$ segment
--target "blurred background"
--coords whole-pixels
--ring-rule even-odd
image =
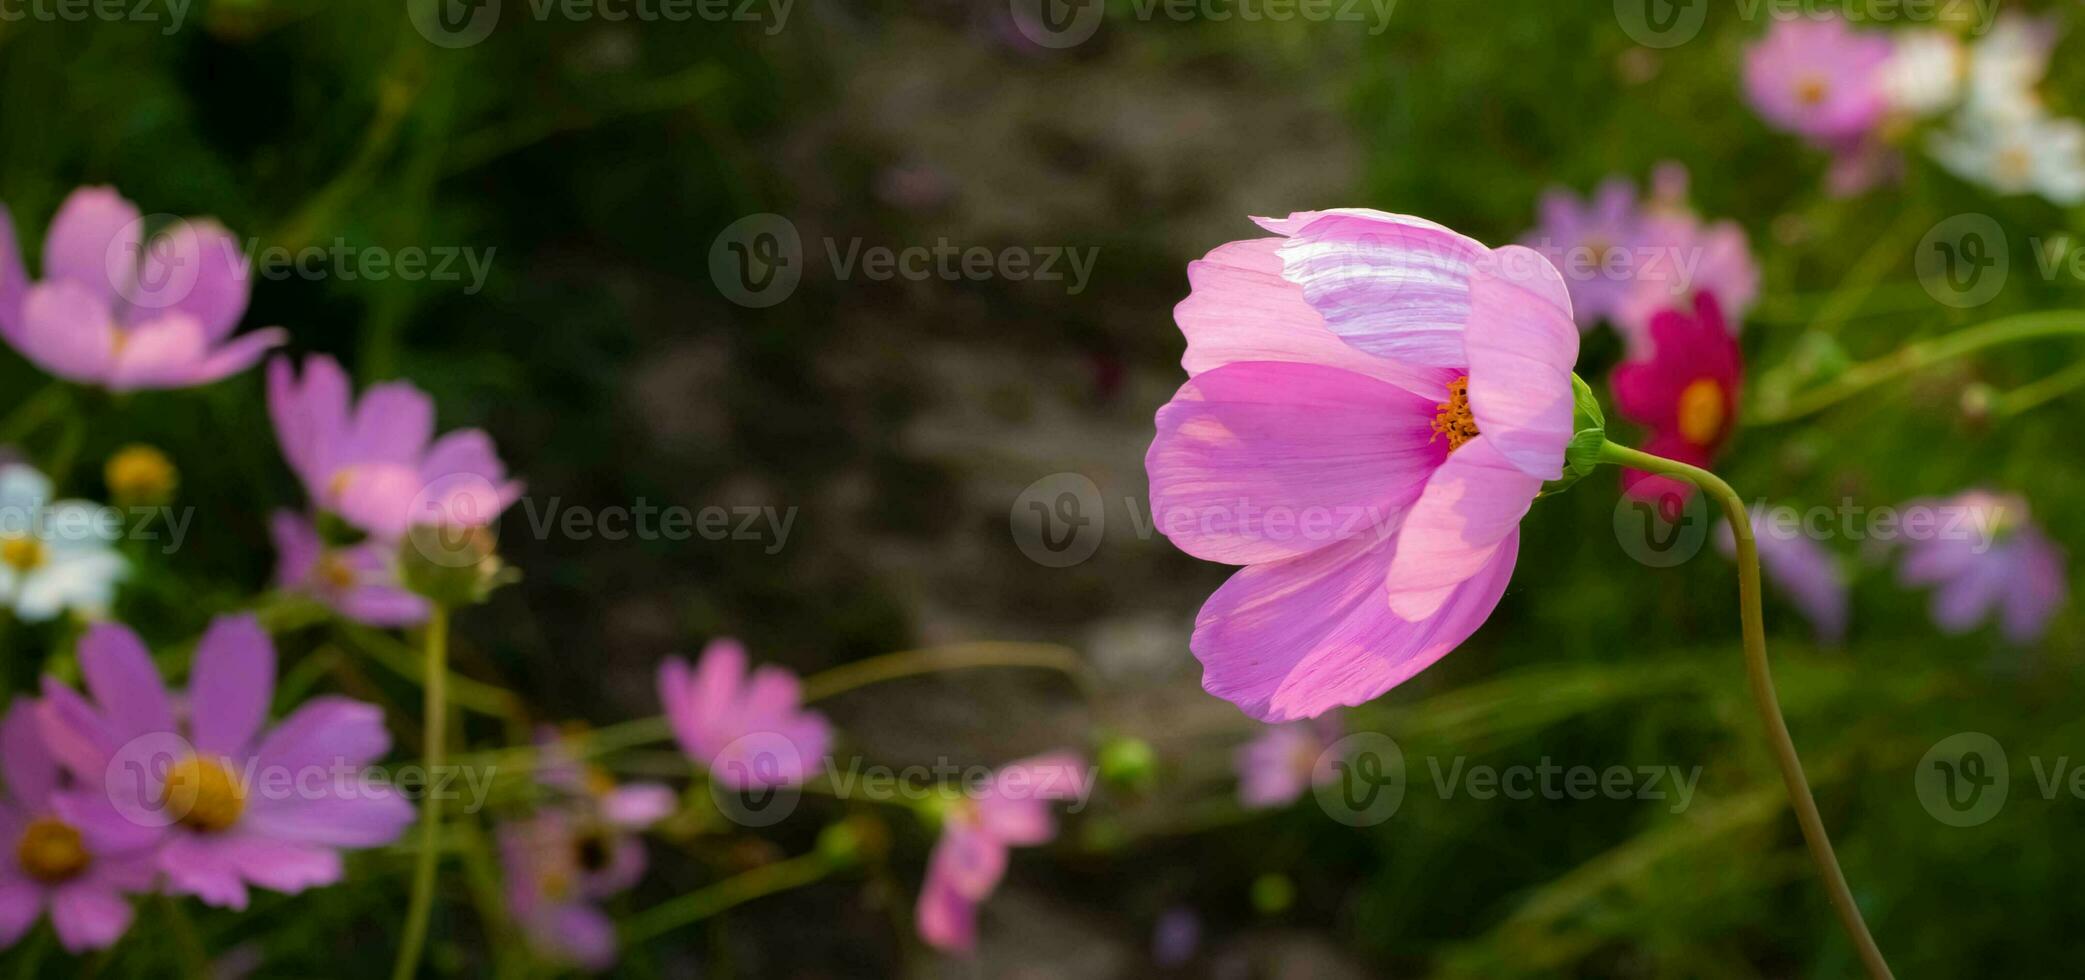
[[[1744,685],[1731,564],[1711,545],[1670,569],[1643,564],[1621,545],[1612,470],[1535,506],[1514,581],[1491,621],[1458,652],[1343,723],[1398,740],[1409,784],[1394,819],[1352,829],[1312,802],[1253,812],[1235,802],[1232,755],[1260,726],[1202,690],[1187,640],[1197,608],[1231,571],[1187,557],[1150,529],[1143,465],[1155,411],[1184,379],[1171,307],[1187,295],[1186,264],[1223,242],[1260,235],[1246,216],[1352,205],[1423,215],[1495,245],[1523,237],[1545,191],[1686,164],[1697,210],[1743,227],[1764,279],[1741,336],[1749,377],[1805,382],[1818,359],[1856,361],[2008,313],[2081,307],[2085,282],[2029,263],[2037,244],[2085,231],[2085,211],[1975,187],[1914,155],[1900,181],[1851,198],[1826,193],[1824,160],[1750,111],[1740,78],[1744,47],[1766,29],[1757,5],[1707,2],[1700,34],[1669,48],[1639,43],[1608,4],[1383,0],[1279,22],[1108,2],[1077,44],[1014,2],[749,0],[676,21],[653,7],[480,0],[476,5],[199,0],[183,11],[147,0],[160,19],[0,18],[0,194],[28,244],[75,185],[112,183],[149,213],[215,216],[258,249],[452,253],[450,276],[372,278],[330,261],[257,281],[247,325],[285,325],[294,351],[335,353],[362,382],[407,376],[436,395],[442,427],[485,426],[529,491],[502,524],[502,549],[524,579],[457,621],[458,670],[520,693],[526,722],[606,724],[656,713],[655,663],[723,635],[803,674],[892,651],[971,641],[1038,641],[1077,650],[1090,684],[1042,671],[976,669],[877,685],[821,704],[861,756],[884,764],[997,763],[1046,750],[1149,743],[1151,773],[1106,784],[1052,846],[1017,853],[970,960],[926,950],[908,918],[933,830],[864,804],[888,835],[862,867],[625,949],[617,971],[632,976],[1135,976],[1154,971],[1226,976],[1843,976],[1858,968],[1815,881]],[[2037,778],[2085,760],[2078,617],[2066,607],[2037,643],[2010,643],[1993,628],[1946,636],[1871,547],[1824,542],[1852,581],[1846,640],[1826,645],[1779,599],[1767,611],[1782,699],[1845,868],[1879,941],[1904,976],[2062,972],[2085,955],[2083,799]],[[2022,494],[2056,542],[2085,539],[2085,466],[2075,397],[2001,416],[1987,399],[2077,361],[2078,342],[2049,339],[1952,360],[1785,425],[1742,427],[1719,468],[1744,495],[1799,505],[1885,505],[1981,487]],[[80,472],[126,442],[152,442],[174,458],[198,516],[178,554],[149,555],[118,611],[155,641],[189,638],[273,574],[264,514],[300,497],[269,432],[256,371],[216,386],[92,405]],[[212,949],[258,945],[272,975],[381,974],[406,886],[404,859],[372,858],[374,881],[200,917]],[[1700,768],[1691,800],[1488,798],[1439,790],[1438,771],[1555,765]],[[810,843],[816,818],[748,834],[663,833],[648,880],[612,907],[624,915]],[[1953,828],[1919,802],[1913,769],[1933,744],[1960,731],[1990,733],[2011,755],[2011,802],[1985,824]],[[1995,218],[2012,244],[2013,276],[1995,300],[1967,310],[1934,301],[1913,268],[1922,234],[1962,212]],[[571,533],[554,514],[645,506],[724,509],[735,533],[676,540]],[[1054,260],[1062,279],[1006,272],[878,276],[850,256],[943,245]],[[473,975],[489,962],[458,884],[435,921],[435,964]],[[796,282],[767,290],[740,256],[796,237]],[[1032,547],[1069,487],[1089,555]],[[339,683],[411,716],[414,689],[350,665]],[[2075,111],[2085,72],[2066,37],[2043,91]],[[1623,346],[1606,329],[1587,335],[1579,370],[1600,391]],[[33,366],[0,352],[0,409],[43,385]],[[281,638],[286,657],[339,656],[331,633],[313,629]],[[7,651],[18,680],[57,633],[14,632]],[[1184,957],[1153,947],[1162,922],[1196,925]],[[474,742],[516,736],[473,716]],[[813,817],[843,816],[852,805],[812,799]]]

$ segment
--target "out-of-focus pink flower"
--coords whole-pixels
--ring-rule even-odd
[[[1206,560],[1245,566],[1202,607],[1190,644],[1204,666],[1204,688],[1264,722],[1290,721],[1373,699],[1437,661],[1480,627],[1502,595],[1518,555],[1518,525],[1545,481],[1561,477],[1574,411],[1570,377],[1579,341],[1564,280],[1539,253],[1518,245],[1492,249],[1430,221],[1369,210],[1349,209],[1258,220],[1278,236],[1230,243],[1189,266],[1192,294],[1176,308],[1190,379],[1156,416],[1157,433],[1146,458],[1156,527],[1184,551]]]
[[[1649,349],[1613,369],[1612,380],[1618,414],[1649,429],[1644,451],[1698,466],[1707,466],[1735,430],[1742,371],[1741,353],[1724,322],[1717,299],[1705,291],[1697,295],[1692,315],[1677,309],[1663,311],[1651,321]],[[1675,494],[1682,502],[1694,491],[1691,483],[1625,468],[1623,486],[1637,499],[1656,500]]]
[[[1326,750],[1337,736],[1338,724],[1329,715],[1310,721],[1266,726],[1260,734],[1238,750],[1234,761],[1239,780],[1238,794],[1241,805],[1251,809],[1280,807],[1292,802],[1313,786],[1329,783],[1337,774],[1330,766],[1320,764]]]
[[[2020,645],[2038,641],[2069,595],[2065,553],[2031,521],[2028,503],[2021,497],[1976,490],[1942,501],[1920,501],[1905,506],[1936,508],[1944,517],[1935,533],[1908,541],[1898,571],[1905,586],[1933,586],[1931,610],[1935,623],[1950,635],[1968,632],[1995,615],[2006,639]]]
[[[1593,196],[1583,202],[1567,190],[1558,187],[1545,193],[1540,204],[1541,225],[1525,236],[1522,243],[1542,253],[1564,275],[1579,326],[1587,330],[1615,313],[1621,300],[1635,288],[1639,214],[1634,187],[1625,178],[1615,177],[1603,182]]]
[[[8,794],[0,800],[0,949],[14,945],[47,909],[60,942],[71,953],[112,945],[128,929],[134,913],[124,893],[149,890],[155,876],[151,850],[152,836],[120,819],[102,793],[68,788],[38,729],[37,702],[18,698],[0,722],[0,778],[4,778]]]
[[[588,863],[603,860],[564,812],[553,808],[541,810],[526,820],[503,824],[496,833],[505,877],[508,910],[531,946],[544,954],[586,970],[603,971],[613,965],[618,954],[614,921],[597,905],[598,899],[621,889],[600,890],[598,871],[588,871]]]
[[[1634,353],[1647,346],[1650,323],[1661,311],[1690,308],[1696,295],[1713,295],[1732,332],[1737,332],[1758,295],[1760,274],[1743,229],[1730,220],[1705,223],[1686,205],[1683,195],[1647,210],[1639,226],[1638,252],[1645,257],[1631,290],[1616,300],[1613,320]],[[1666,179],[1684,187],[1684,177],[1674,178],[1669,170]]]
[[[434,409],[430,397],[408,382],[387,382],[370,387],[356,402],[346,375],[332,357],[310,356],[300,378],[286,358],[274,359],[268,366],[268,406],[282,451],[316,507],[338,515],[380,541],[397,541],[411,525],[488,526],[521,495],[521,483],[510,480],[489,436],[481,430],[465,428],[433,439]]]
[[[138,208],[110,187],[82,187],[69,196],[51,222],[44,245],[42,281],[29,284],[9,215],[0,206],[0,336],[38,367],[65,380],[120,391],[190,387],[210,383],[246,369],[287,338],[284,330],[269,328],[230,338],[247,308],[250,286],[247,260],[233,235],[215,222],[182,220],[147,243]]]
[[[397,549],[375,540],[343,547],[329,547],[307,517],[288,511],[278,511],[270,516],[270,531],[278,556],[276,585],[283,590],[317,599],[345,618],[385,629],[422,623],[430,612],[427,600],[400,585]]]
[[[411,805],[363,768],[386,753],[391,743],[378,707],[334,696],[311,699],[271,729],[264,728],[275,685],[276,655],[270,639],[252,616],[226,616],[215,620],[198,644],[186,698],[170,696],[142,642],[124,626],[104,623],[90,628],[78,644],[78,658],[92,702],[48,677],[40,727],[48,746],[80,786],[109,797],[113,818],[134,833],[145,829],[157,837],[157,865],[173,893],[195,895],[207,904],[244,909],[249,885],[291,893],[341,880],[341,849],[376,847],[394,841],[414,817]],[[156,764],[170,752],[172,764]]]
[[[1843,147],[1858,142],[1881,124],[1891,104],[1884,72],[1896,49],[1886,33],[1855,32],[1838,16],[1776,18],[1763,38],[1751,44],[1745,55],[1744,83],[1753,108],[1771,124],[1825,147]]]
[[[748,658],[743,646],[731,638],[712,641],[693,668],[680,657],[669,657],[660,664],[657,682],[664,713],[682,750],[709,773],[718,783],[734,790],[800,785],[823,760],[830,742],[830,726],[821,713],[801,709],[801,682],[786,669],[768,664],[748,673]]]
[[[1081,758],[1062,751],[1005,765],[973,793],[954,800],[947,812],[941,836],[932,853],[915,914],[920,937],[935,948],[967,954],[975,949],[977,907],[996,889],[1007,867],[1010,847],[1036,847],[1056,837],[1056,825],[1048,805],[1050,801],[1083,800],[1092,783]]]
[[[1810,622],[1820,642],[1833,645],[1844,639],[1849,616],[1848,582],[1837,558],[1809,536],[1801,526],[1786,526],[1773,519],[1774,511],[1760,504],[1749,512],[1764,576],[1774,588]],[[1735,554],[1735,540],[1727,522],[1718,526],[1719,547],[1726,555]]]

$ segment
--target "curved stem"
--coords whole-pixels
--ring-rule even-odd
[[[405,980],[416,974],[424,945],[433,901],[440,838],[441,794],[430,789],[423,795],[420,818],[421,834],[404,934],[393,972],[393,980]],[[424,739],[426,768],[430,776],[444,764],[447,721],[447,648],[449,613],[445,606],[434,602],[425,629]]]
[[[1892,354],[1856,364],[1828,382],[1781,402],[1753,406],[1747,420],[1754,424],[1773,424],[1790,421],[1818,412],[1874,386],[1981,349],[2019,341],[2056,336],[2085,334],[2085,311],[2056,311],[2007,317],[1934,338],[1911,342]]]
[[[1023,667],[1054,670],[1066,675],[1085,692],[1088,685],[1085,662],[1067,648],[1051,644],[994,642],[965,644],[885,654],[828,669],[805,679],[803,701],[810,703],[876,683],[924,674],[982,667]]]
[[[1888,979],[1893,975],[1865,923],[1839,865],[1778,702],[1765,649],[1759,558],[1751,519],[1742,500],[1728,484],[1710,471],[1608,442],[1603,448],[1602,460],[1693,482],[1722,506],[1730,522],[1736,544],[1743,641],[1750,690],[1763,721],[1810,854],[1841,923],[1871,977]]]

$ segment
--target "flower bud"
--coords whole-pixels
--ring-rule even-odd
[[[483,602],[495,588],[518,577],[497,555],[497,534],[488,527],[426,524],[412,527],[401,546],[399,558],[401,578],[407,588],[441,605],[453,607]]]
[[[1155,752],[1147,741],[1133,737],[1118,737],[1106,741],[1097,753],[1101,775],[1110,785],[1136,791],[1146,790],[1157,776],[1157,761]]]

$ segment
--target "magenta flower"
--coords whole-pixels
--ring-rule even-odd
[[[731,638],[712,641],[693,668],[681,657],[669,657],[660,664],[656,683],[664,712],[681,750],[710,773],[713,779],[732,790],[801,785],[827,753],[831,730],[823,714],[801,709],[801,682],[787,670],[770,664],[748,673],[748,658],[743,646]]]
[[[1559,188],[1546,192],[1541,201],[1542,224],[1525,237],[1522,243],[1542,253],[1561,272],[1567,284],[1579,326],[1585,330],[1614,315],[1621,300],[1635,288],[1639,215],[1635,190],[1625,178],[1614,177],[1601,184],[1595,194],[1583,203],[1567,190]]]
[[[488,434],[476,429],[458,430],[433,439],[434,410],[431,398],[407,381],[375,384],[355,402],[346,374],[332,358],[316,355],[307,358],[300,378],[287,359],[277,358],[268,367],[268,406],[282,451],[317,508],[336,514],[380,541],[396,541],[413,524],[488,525],[521,495],[521,483],[510,480]]]
[[[118,817],[102,793],[68,789],[38,729],[38,703],[19,698],[0,722],[0,774],[9,792],[0,805],[0,889],[0,949],[14,945],[47,909],[61,944],[72,953],[112,945],[128,929],[134,913],[124,893],[150,890],[155,876],[151,852],[152,836]]]
[[[216,619],[197,645],[186,698],[170,696],[146,648],[127,627],[103,623],[90,628],[78,643],[78,658],[92,702],[47,677],[41,723],[46,742],[79,784],[107,796],[124,819],[158,836],[156,863],[172,893],[196,896],[207,904],[244,909],[249,885],[290,893],[341,880],[343,849],[375,847],[394,841],[414,817],[410,804],[364,769],[391,745],[379,708],[341,697],[320,697],[307,702],[270,730],[264,727],[275,686],[276,656],[271,640],[251,615]]]
[[[2065,553],[2031,521],[2028,504],[2022,497],[1979,491],[1967,492],[1947,500],[1906,505],[1936,507],[1946,516],[1935,533],[1908,542],[1898,570],[1900,581],[1909,586],[1933,586],[1931,612],[1936,625],[1951,635],[1970,631],[1996,614],[2003,635],[2014,644],[2038,642],[2069,595]]]
[[[400,585],[396,549],[374,540],[343,547],[327,546],[309,519],[290,511],[277,511],[270,516],[270,531],[278,556],[276,586],[282,590],[316,599],[347,619],[382,628],[416,625],[426,620],[429,610],[428,601]]]
[[[1837,644],[1844,639],[1849,617],[1849,585],[1838,559],[1799,527],[1773,521],[1773,511],[1760,504],[1749,512],[1763,573],[1776,592],[1809,621],[1820,643]],[[1734,554],[1735,544],[1729,523],[1718,524],[1718,548],[1726,555]]]
[[[1745,55],[1744,82],[1752,106],[1769,123],[1827,148],[1848,147],[1858,143],[1884,121],[1890,102],[1884,71],[1896,50],[1886,33],[1858,33],[1836,16],[1776,19],[1764,37],[1750,46]]]
[[[108,187],[82,187],[67,198],[52,221],[43,248],[43,280],[30,285],[17,248],[11,219],[0,206],[0,336],[38,367],[64,380],[120,391],[190,387],[210,383],[246,369],[287,338],[280,328],[268,328],[230,339],[247,307],[250,287],[247,261],[236,239],[216,222],[183,220],[148,243],[142,237],[143,222],[136,206]]]
[[[1716,297],[1704,291],[1696,296],[1693,315],[1675,309],[1663,311],[1651,320],[1648,351],[1614,368],[1612,380],[1618,414],[1649,428],[1644,451],[1697,466],[1708,466],[1735,431],[1742,373],[1742,355],[1724,320]],[[1692,483],[1625,469],[1622,482],[1631,495],[1648,501],[1674,495],[1682,502],[1695,491]]]
[[[1493,250],[1430,221],[1368,210],[1302,213],[1260,224],[1282,236],[1229,243],[1188,268],[1193,292],[1175,311],[1189,347],[1183,362],[1191,378],[1156,416],[1157,434],[1146,458],[1156,527],[1184,551],[1206,560],[1246,566],[1213,595],[1199,614],[1190,645],[1204,667],[1203,687],[1264,722],[1296,720],[1374,698],[1435,662],[1476,631],[1500,599],[1517,558],[1520,521],[1545,481],[1560,478],[1573,423],[1571,371],[1579,346],[1566,285],[1544,257],[1519,245]]]
[[[967,954],[975,949],[977,907],[996,889],[1005,872],[1011,847],[1036,847],[1055,838],[1056,826],[1048,805],[1049,801],[1083,800],[1090,783],[1081,760],[1073,753],[1060,752],[1018,761],[1001,768],[977,791],[954,800],[947,813],[941,836],[934,847],[916,910],[917,927],[922,939],[936,948]]]
[[[1338,726],[1327,715],[1311,722],[1298,722],[1266,726],[1259,735],[1238,750],[1234,762],[1239,780],[1238,794],[1241,805],[1249,809],[1264,809],[1284,806],[1294,801],[1313,786],[1329,783],[1337,775],[1323,755],[1337,735]]]

